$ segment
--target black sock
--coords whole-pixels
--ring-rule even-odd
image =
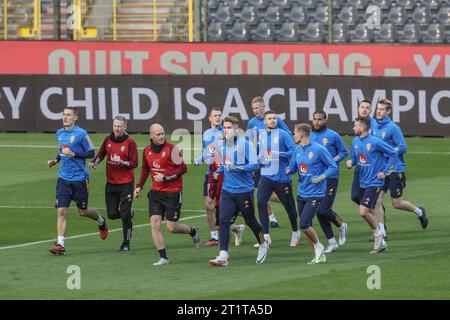
[[[157,251],[159,252],[161,258],[167,259],[168,260],[166,253],[166,249],[162,249]]]
[[[191,229],[190,233],[189,233],[191,237],[194,237],[195,236],[197,232],[196,229],[191,227]]]

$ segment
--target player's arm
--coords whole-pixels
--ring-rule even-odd
[[[312,178],[312,182],[315,183],[319,183],[319,182],[336,173],[337,169],[338,168],[336,163],[329,152],[326,148],[320,148],[319,155],[320,160],[322,161],[327,168],[324,173],[318,176]]]
[[[286,151],[280,152],[280,157],[283,158],[287,159],[291,159],[296,147],[296,145],[292,136],[289,134],[284,135],[282,134],[283,139],[282,140],[286,150],[288,151]]]
[[[388,175],[393,171],[395,164],[398,159],[397,160],[398,153],[388,144],[381,140],[380,139],[376,145],[377,150],[378,150],[382,153],[384,157],[388,158],[387,164],[386,165],[383,171],[379,173],[377,175],[379,179],[384,179],[384,177]],[[382,177],[381,173],[385,176]]]
[[[136,141],[130,141],[128,145],[129,149],[128,159],[127,161],[121,160],[119,162],[120,166],[128,169],[132,169],[137,168],[138,164],[138,153],[137,146],[135,142]]]
[[[95,152],[94,147],[91,141],[89,136],[87,134],[82,138],[81,142],[82,150],[80,151],[74,152],[69,149],[69,157],[70,156],[81,159],[85,159],[92,158],[95,156]],[[72,154],[70,154],[71,151]]]
[[[139,197],[140,192],[147,180],[150,172],[150,168],[149,167],[146,159],[145,156],[147,149],[148,148],[144,148],[142,162],[140,177],[135,189],[134,193],[134,197]]]
[[[335,135],[336,141],[336,145],[339,152],[337,156],[333,159],[338,164],[344,159],[346,158],[349,152],[341,136],[337,134]]]
[[[297,168],[298,164],[297,163],[295,153],[295,149],[293,154],[290,160],[289,166],[286,168],[285,172],[287,175],[294,174],[297,172]]]
[[[107,155],[106,148],[106,144],[107,138],[105,138],[101,146],[99,151],[96,156],[92,159],[92,161],[88,163],[88,166],[94,169],[105,157]]]
[[[172,162],[176,167],[173,172],[170,173],[170,175],[163,176],[162,180],[165,182],[169,182],[174,180],[181,176],[187,172],[187,167],[181,154],[181,153],[177,147],[176,146],[172,149],[171,153],[172,155],[171,160]]]
[[[50,168],[54,166],[55,165],[60,162],[61,158],[59,154],[59,152],[55,159],[48,160],[47,162],[47,166]]]
[[[346,161],[346,166],[349,170],[350,169],[354,166],[357,165],[357,160],[354,146],[352,140],[352,144],[350,150],[350,155],[349,160]]]
[[[393,140],[396,147],[394,147],[394,149],[398,154],[399,155],[405,154],[407,151],[407,147],[401,128],[397,126],[395,126],[393,132]]]
[[[277,116],[277,127],[282,130],[283,130],[289,134],[291,134],[291,131],[284,121],[280,118],[282,117]]]

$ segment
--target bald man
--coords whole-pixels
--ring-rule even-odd
[[[143,154],[142,168],[139,181],[134,192],[135,198],[139,197],[141,191],[150,173],[152,178],[152,187],[148,194],[150,222],[152,235],[154,243],[160,255],[160,259],[152,265],[157,266],[169,264],[165,246],[165,241],[161,229],[162,220],[167,219],[167,229],[172,233],[176,233],[189,234],[192,238],[196,247],[200,247],[200,236],[197,228],[179,223],[182,203],[182,175],[187,172],[187,168],[179,150],[176,146],[166,141],[164,129],[160,124],[154,124],[150,126],[150,138],[151,144],[144,149]]]

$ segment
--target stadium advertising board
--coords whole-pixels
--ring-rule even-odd
[[[158,43],[91,42],[33,41],[0,41],[0,74],[141,74],[212,75],[216,74],[225,75],[253,74],[260,75],[320,75],[422,77],[450,77],[450,46],[415,46],[379,45],[270,44]]]
[[[405,135],[436,136],[450,136],[450,93],[449,80],[430,78],[345,77],[291,76],[181,76],[170,75],[150,76],[90,76],[8,75],[0,75],[0,131],[54,131],[60,128],[63,107],[68,105],[80,108],[80,125],[89,131],[110,132],[112,118],[118,114],[130,119],[129,130],[133,132],[148,132],[149,123],[159,122],[165,126],[168,134],[179,128],[193,133],[206,129],[208,124],[208,111],[215,106],[222,107],[224,115],[233,115],[242,120],[244,129],[248,119],[252,117],[250,101],[254,96],[263,96],[267,107],[277,112],[291,128],[296,123],[311,121],[314,110],[325,110],[329,115],[329,126],[344,134],[351,134],[353,120],[356,116],[358,102],[363,99],[371,99],[374,103],[381,98],[392,99],[394,106],[392,119],[401,125]]]

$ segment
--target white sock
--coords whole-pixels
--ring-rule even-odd
[[[211,234],[211,238],[217,240],[218,240],[219,236],[218,231],[212,231],[210,232]]]
[[[378,225],[381,233],[385,236],[386,234],[385,227],[383,223],[379,223]]]
[[[317,250],[322,246],[320,242],[321,241],[317,241],[314,245],[314,249]]]
[[[274,214],[270,214],[269,216],[269,220],[272,221],[277,222],[277,220]]]
[[[64,247],[64,245],[65,237],[63,236],[58,236],[57,239],[57,243],[62,246]]]
[[[223,250],[220,250],[220,255],[219,253],[220,258],[224,259],[225,260],[229,259],[228,258],[228,254],[227,251]]]
[[[271,240],[270,234],[264,234],[264,239],[268,242],[272,241]]]
[[[299,231],[292,231],[292,236],[300,237],[300,235]]]
[[[421,209],[420,208],[416,208],[414,211],[417,216],[420,217],[424,214],[423,213]]]
[[[344,230],[345,225],[343,222],[341,226],[339,226],[339,230]]]
[[[328,239],[329,244],[336,244],[336,241],[334,237],[330,239]]]
[[[376,237],[380,235],[384,235],[383,234],[380,229],[379,226],[378,228],[374,230],[374,236]]]
[[[98,220],[98,225],[100,226],[104,224],[105,220],[104,219],[100,214]]]

